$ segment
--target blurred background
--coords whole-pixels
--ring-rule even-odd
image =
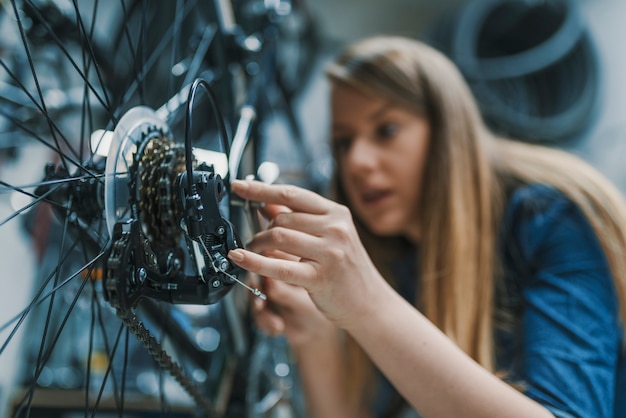
[[[313,0],[305,3],[313,19],[316,40],[309,78],[299,81],[304,86],[295,98],[296,113],[321,181],[327,180],[329,173],[327,144],[328,112],[327,105],[328,85],[323,74],[324,65],[346,44],[366,36],[383,34],[400,35],[422,39],[440,49],[459,65],[480,103],[484,116],[494,130],[517,138],[566,149],[589,161],[608,176],[622,191],[626,192],[626,74],[626,53],[624,49],[626,5],[624,0],[520,1],[499,2],[488,0]],[[21,223],[11,222],[0,228],[0,325],[7,321],[29,303],[36,271],[34,249]],[[13,156],[7,144],[1,141],[0,179],[13,185],[39,181],[42,171],[33,169],[34,165],[42,167],[48,155],[37,147]],[[7,399],[19,378],[20,366],[25,357],[25,347],[18,342],[28,340],[28,335],[21,335],[0,355],[0,418],[6,414]],[[0,219],[4,219],[12,213],[8,194],[0,195]],[[265,158],[286,165],[292,156],[278,152]],[[285,141],[286,132],[276,129],[273,141]],[[3,340],[8,330],[3,330],[0,334]]]
[[[626,191],[626,169],[621,161],[625,158],[626,124],[624,109],[626,102],[626,51],[619,40],[625,34],[621,19],[626,11],[626,3],[618,0],[575,0],[568,2],[541,0],[502,2],[487,0],[445,0],[441,1],[399,0],[384,1],[368,0],[341,1],[319,0],[309,4],[318,20],[319,30],[328,56],[347,43],[372,34],[394,34],[415,37],[426,41],[443,51],[457,63],[468,79],[483,108],[483,114],[495,130],[520,138],[533,140],[572,151],[591,162]],[[325,94],[315,92],[326,87],[321,78],[310,90],[310,95],[303,100],[307,115],[323,118],[324,104],[316,105],[315,100]],[[312,133],[310,137],[324,141],[324,132]],[[482,54],[482,62],[475,59]]]

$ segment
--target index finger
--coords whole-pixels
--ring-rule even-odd
[[[311,191],[293,185],[267,184],[259,181],[241,180],[234,180],[231,184],[232,191],[244,199],[249,200],[285,206],[296,212],[305,212],[315,214],[323,214],[328,212],[333,202]]]
[[[292,212],[292,210],[284,205],[266,204],[258,209],[264,218],[271,221],[275,218],[278,214],[288,212]]]

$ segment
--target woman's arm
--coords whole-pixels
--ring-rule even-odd
[[[347,330],[361,345],[373,361],[409,403],[424,417],[554,417],[545,408],[510,387],[471,359],[446,336],[411,305],[391,289],[387,287],[369,301],[368,306],[361,309],[362,320],[348,325]]]
[[[259,253],[270,249],[288,252],[301,261],[271,259],[247,250],[232,250],[229,257],[243,268],[259,274],[304,287],[322,313],[337,325],[351,334],[369,355],[373,361],[414,408],[425,417],[552,417],[550,413],[539,404],[515,390],[488,372],[459,349],[431,323],[392,289],[378,273],[361,244],[347,209],[309,191],[290,186],[271,186],[253,182],[235,182],[232,189],[243,198],[284,205],[292,209],[293,213],[280,214],[274,220],[272,228],[257,235],[248,248]]]
[[[292,347],[298,364],[302,387],[304,391],[309,418],[366,418],[363,408],[350,399],[347,390],[347,375],[346,358],[341,331],[332,325],[332,329],[326,330],[327,334],[326,338],[318,338],[305,345]]]

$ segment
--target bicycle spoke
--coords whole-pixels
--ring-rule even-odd
[[[51,195],[56,189],[52,189],[43,195],[38,197],[34,196],[34,200],[30,203],[26,205],[21,208],[15,210],[15,212],[5,219],[0,222],[0,227],[1,227],[10,221],[26,211],[31,208],[39,202],[46,201],[47,196]],[[31,195],[29,194],[24,192],[24,194]]]
[[[106,252],[103,251],[86,264],[84,265],[48,292],[49,293],[43,294],[51,280],[55,277],[56,269],[51,272],[43,282],[29,306],[17,315],[0,327],[0,331],[3,331],[16,321],[18,321],[8,337],[0,348],[0,356],[2,354],[26,318],[29,313],[56,293],[71,282],[85,270],[91,272],[94,266]],[[63,258],[62,266],[70,256],[71,252],[80,242],[76,241]]]
[[[84,162],[84,152],[86,151],[85,142],[85,138],[90,137],[90,133],[94,131],[94,116],[89,97],[89,89],[86,84],[83,88],[83,97],[81,109],[81,124],[79,140],[80,159]],[[94,36],[98,14],[99,7],[98,6],[99,1],[96,0],[94,4],[93,10],[90,22],[90,28],[91,28],[88,39],[82,39],[80,43],[87,43],[92,44],[94,41]],[[87,54],[84,50],[82,54],[83,66],[88,74],[91,64],[94,60],[93,53]],[[89,163],[93,163],[93,151],[91,141],[88,144],[90,153],[88,161]]]
[[[120,398],[120,416],[123,416],[125,401],[125,392],[127,373],[128,362],[129,344],[130,332],[128,328],[125,328],[125,342],[123,364],[121,381]]]
[[[27,415],[30,415],[30,411],[36,383],[40,373],[43,368],[42,362],[46,345],[48,341],[48,333],[53,313],[54,303],[55,303],[56,293],[54,293],[50,298],[44,324],[41,342],[35,365],[35,374],[33,377],[32,383],[27,393]],[[66,218],[61,239],[61,243],[60,248],[64,248],[67,229],[67,218]],[[59,279],[60,270],[56,268],[54,275],[53,287],[57,285]],[[58,335],[60,335],[61,331],[64,328],[66,320],[59,327]],[[59,254],[59,258],[61,258],[61,254]],[[54,345],[52,345],[50,349],[51,350]]]
[[[63,179],[44,181],[23,185],[15,186],[17,185],[12,185],[0,180],[0,186],[4,186],[4,190],[0,188],[0,194],[14,192],[12,191],[18,192],[31,197],[35,198],[39,197],[24,190],[26,189],[35,188],[42,186],[46,186],[61,185],[69,183],[76,182],[84,181],[90,179],[100,179],[106,175],[102,174],[95,174],[93,175],[89,175],[74,177]],[[120,175],[127,173],[118,173]]]
[[[117,406],[121,405],[117,390],[117,381],[114,373],[112,369],[113,362],[117,349],[122,330],[125,328],[121,322],[114,345],[110,347],[106,331],[106,327],[103,321],[101,304],[99,298],[97,298],[95,288],[93,288],[92,299],[92,310],[95,306],[98,327],[102,337],[104,345],[104,351],[108,359],[108,366],[100,387],[96,405],[99,403],[107,383],[109,374],[111,375],[113,388],[112,392]],[[93,349],[91,340],[90,344]],[[93,338],[92,334],[89,338]],[[90,349],[90,356],[92,352]],[[87,376],[89,380],[89,373]],[[98,408],[96,407],[94,411]]]
[[[48,346],[49,347],[45,352],[43,348],[46,341],[46,335],[45,331],[44,334],[40,351],[40,357],[37,361],[37,365],[27,393],[20,404],[21,406],[24,402],[28,402],[27,406],[30,408],[30,403],[35,389],[36,383],[40,376],[43,370],[43,366],[49,359],[53,350],[56,346],[58,341],[71,313],[81,294],[84,287],[88,280],[86,277],[81,283],[80,287],[65,314],[57,331],[52,338]],[[53,301],[51,301],[50,305],[52,307]],[[53,299],[56,292],[52,295]]]
[[[85,42],[84,45],[91,58],[90,62],[94,64],[95,71],[102,90],[102,95],[96,90],[92,83],[88,78],[86,72],[82,70],[65,46],[63,42],[56,34],[41,14],[38,7],[29,0],[26,2],[31,6],[32,10],[40,19],[46,29],[48,34],[68,60],[70,64],[75,70],[77,75],[81,77],[85,84],[94,95],[97,100],[112,118],[113,114],[110,112],[111,106],[102,77],[101,72],[97,64],[98,61],[95,56],[92,46],[90,42]],[[80,14],[76,0],[73,3],[75,10],[76,22],[78,26],[81,37],[86,32],[82,18]],[[16,1],[12,0],[13,4]]]
[[[62,156],[63,161],[67,164],[68,162],[86,172],[89,173],[90,171],[88,168],[77,160],[69,156],[62,150],[55,145],[49,143],[49,142],[34,131],[25,123],[4,112],[4,110],[0,108],[0,115],[6,117],[9,121],[17,126],[22,131],[27,134],[41,144],[55,152],[57,155]]]
[[[103,79],[101,71],[98,64],[98,60],[94,52],[92,42],[84,42],[84,44],[87,49],[90,56],[90,64],[93,64],[100,86],[102,89],[103,98],[101,98],[95,90],[90,87],[90,89],[96,96],[105,109],[109,112],[109,115],[113,116],[109,110],[111,109],[111,105]],[[87,33],[79,9],[77,0],[73,0],[74,9],[78,26],[79,27],[81,36]],[[92,86],[85,75],[84,79],[88,86]],[[75,64],[75,66],[78,72],[82,75],[82,73]],[[97,10],[97,1],[95,4],[95,10]],[[70,62],[75,63],[69,56]],[[114,118],[112,122],[116,122]]]
[[[54,129],[54,131],[63,141],[66,146],[71,150],[71,146],[67,138],[65,137],[43,105],[38,102],[34,96],[30,93],[26,87],[9,68],[2,58],[0,58],[0,66],[6,71],[8,76],[16,83],[20,91],[24,93],[35,108],[46,120]],[[26,124],[21,120],[16,118],[12,115],[2,110],[2,115],[8,119],[14,124],[22,128],[25,132],[29,133],[40,142],[47,146],[60,155],[64,153],[62,152],[57,141],[54,145],[49,143],[33,131],[26,127]],[[21,103],[23,106],[25,103]]]
[[[17,5],[15,0],[11,0],[12,7],[24,48],[32,78],[36,88],[39,99],[39,103],[42,109],[42,113],[46,116],[50,132],[58,150],[60,148],[57,136],[49,117],[45,102],[44,97],[32,56],[25,32],[21,15],[18,10]]]
[[[144,78],[155,66],[166,49],[168,45],[174,38],[175,25],[170,25],[164,32],[160,41],[154,48],[150,56],[145,59],[143,66],[138,73],[137,77],[127,89],[120,103],[126,103],[137,91],[146,79]],[[180,18],[182,19],[186,18],[192,11],[194,2],[187,2],[182,12],[183,16]],[[172,48],[176,47],[173,43]]]
[[[179,54],[178,44],[180,44],[181,30],[183,22],[184,3],[183,0],[176,0],[175,13],[172,27],[173,33],[173,37],[171,45],[170,58],[170,67],[173,71],[175,66],[182,57]],[[175,93],[174,86],[174,78],[172,73],[168,78],[168,97],[172,97]],[[184,87],[185,83],[182,84]]]

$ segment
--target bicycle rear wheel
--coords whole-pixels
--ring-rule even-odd
[[[125,416],[141,410],[173,411],[190,416],[197,413],[198,400],[181,389],[181,385],[154,368],[154,361],[133,337],[110,303],[101,284],[117,255],[115,247],[116,225],[134,213],[141,213],[138,227],[151,241],[155,257],[173,256],[160,264],[176,268],[176,262],[185,262],[184,255],[177,257],[179,246],[172,206],[162,201],[173,198],[174,186],[150,188],[151,181],[174,182],[175,176],[184,172],[185,102],[190,84],[200,77],[212,84],[222,115],[198,118],[190,135],[196,148],[226,153],[219,120],[231,121],[236,118],[233,80],[227,67],[214,11],[203,2],[184,1],[11,1],[0,12],[3,44],[0,50],[0,145],[17,151],[4,155],[0,175],[2,214],[0,233],[4,242],[12,242],[19,231],[27,231],[31,246],[27,248],[28,261],[36,265],[34,272],[17,265],[11,279],[2,279],[8,291],[25,301],[11,311],[4,309],[0,325],[0,364],[3,371],[16,361],[14,376],[3,388],[1,403],[10,407],[4,413],[14,416],[48,416],[65,411],[114,411]],[[139,306],[145,327],[157,336],[172,328],[190,331],[195,351],[207,353],[195,359],[182,354],[176,359],[192,384],[213,403],[224,400],[226,386],[221,387],[234,343],[224,330],[224,313],[220,304],[179,309],[168,303]],[[171,352],[184,352],[181,342],[171,336],[159,342]],[[206,99],[194,112],[209,114]],[[227,192],[219,207],[227,211],[229,197]],[[220,296],[206,297],[200,302],[215,303]],[[157,323],[163,318],[173,318],[172,324]],[[204,161],[215,169],[219,161]],[[135,271],[139,281],[143,272]],[[31,274],[36,278],[28,285]]]

